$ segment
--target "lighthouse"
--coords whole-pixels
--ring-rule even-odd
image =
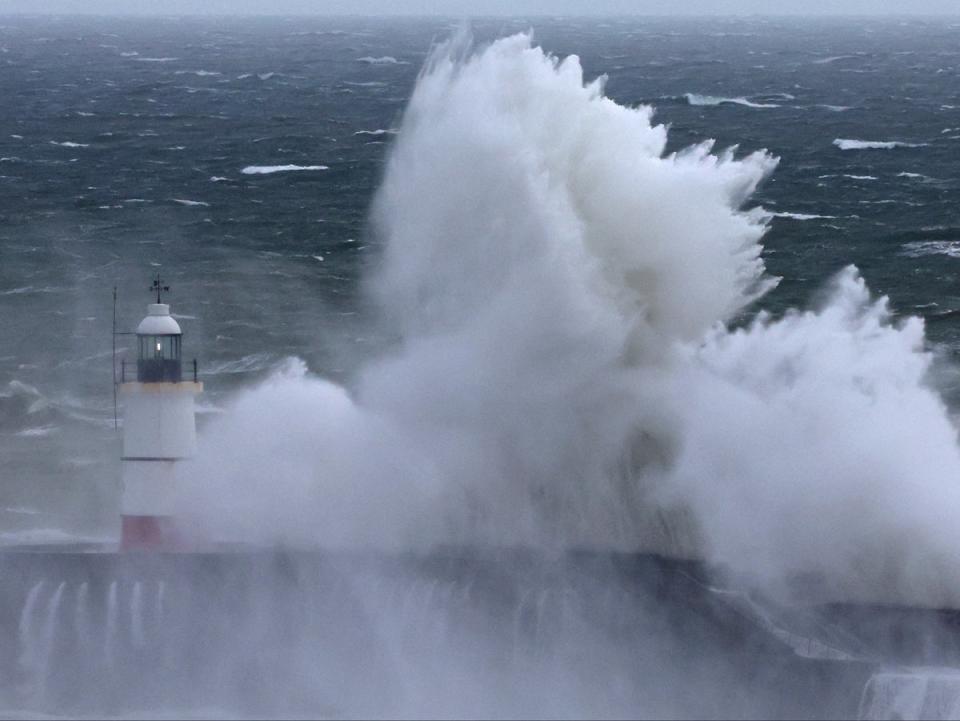
[[[151,303],[135,334],[137,341],[136,382],[126,382],[126,368],[120,388],[124,404],[121,512],[122,519],[121,550],[169,549],[181,545],[182,535],[174,526],[173,511],[177,466],[193,456],[196,450],[196,433],[194,399],[202,390],[202,384],[197,382],[195,360],[188,380],[184,379],[182,356],[182,330],[170,313],[170,305],[161,302],[161,293],[169,290],[157,275],[151,290],[156,293],[156,303]]]

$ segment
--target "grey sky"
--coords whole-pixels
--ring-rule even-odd
[[[875,15],[898,14],[945,14],[960,15],[960,0],[911,0],[907,3],[891,0],[761,0],[0,0],[0,13],[171,14],[435,14],[458,16],[478,15],[573,14],[729,15],[734,14],[854,14]]]

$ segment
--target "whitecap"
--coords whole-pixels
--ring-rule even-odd
[[[359,87],[385,87],[387,83],[380,81],[354,82],[356,81],[344,81],[343,85],[347,85]]]
[[[944,255],[954,258],[960,258],[960,241],[953,241],[939,240],[937,241],[919,241],[907,243],[902,246],[902,255],[915,258],[924,256],[937,255]]]
[[[70,289],[59,286],[43,286],[39,287],[31,286],[26,286],[4,292],[0,292],[0,295],[15,295],[25,293],[60,293],[68,291]]]
[[[47,425],[45,426],[39,426],[25,429],[15,433],[14,436],[19,437],[44,437],[56,432],[60,429],[54,425]]]
[[[853,59],[857,57],[856,55],[847,54],[845,55],[830,56],[828,57],[819,59],[812,61],[814,65],[815,64],[828,64],[847,59]]]
[[[904,148],[910,148],[923,147],[927,143],[911,143],[899,141],[868,141],[856,139],[847,139],[839,138],[834,140],[832,144],[843,150],[883,149]]]
[[[70,148],[76,148],[89,147],[89,144],[85,143],[79,143],[71,141],[56,141],[52,140],[48,142],[53,145]]]
[[[320,262],[322,262],[325,260],[324,256],[320,255],[312,255],[311,257]]]
[[[258,352],[241,358],[213,364],[205,370],[205,375],[211,375],[232,374],[252,372],[264,370],[273,366],[276,360],[276,356],[270,352]]]
[[[18,134],[11,134],[10,137],[14,139],[17,139],[22,140],[23,138],[23,136]]]
[[[80,116],[81,117],[94,117],[95,113],[83,111],[76,111],[76,115]]]
[[[8,507],[0,508],[0,512],[21,515],[42,515],[44,512],[34,508],[18,506]]]
[[[723,97],[704,95],[693,93],[683,94],[690,106],[717,106],[723,104],[734,104],[752,108],[773,108],[780,107],[780,104],[770,103],[759,103],[753,102],[746,98],[741,96],[735,97]]]
[[[874,181],[879,179],[876,176],[866,175],[844,174],[843,173],[842,177],[848,178],[856,180],[863,180]]]
[[[191,74],[200,77],[220,76],[222,73],[216,71],[198,70],[179,70],[175,71],[175,75],[182,75]]]
[[[834,112],[843,112],[851,109],[851,106],[847,106],[826,104],[819,104],[814,107],[822,108]]]
[[[357,59],[357,61],[373,65],[403,65],[410,64],[405,61],[400,61],[392,56],[384,56],[378,57],[366,56]]]
[[[329,166],[321,165],[299,166],[301,165],[284,165],[280,166],[248,166],[243,168],[240,172],[246,175],[271,174],[280,172],[301,171],[317,171],[329,169]]]
[[[387,134],[397,134],[399,131],[395,129],[378,129],[374,130],[360,130],[353,133],[354,136],[360,135],[381,136]]]
[[[901,177],[913,179],[928,179],[928,177],[922,174],[911,172],[904,171],[897,174],[897,177]]]
[[[220,182],[227,181],[230,179],[229,178],[222,176],[212,176],[209,178],[210,182]]]
[[[172,201],[179,204],[186,206],[201,206],[208,207],[210,204],[207,202],[201,201],[197,201],[186,199],[181,199],[173,198]]]
[[[257,77],[261,80],[265,81],[270,79],[270,78],[274,77],[275,73],[273,72],[266,72],[268,73],[263,73],[257,74]]]
[[[797,213],[785,212],[777,212],[773,213],[774,217],[803,221],[803,220],[824,219],[833,219],[837,216],[814,214]]]
[[[119,54],[123,57],[135,57],[139,55],[139,53],[135,51],[132,51],[128,52],[122,52]]]

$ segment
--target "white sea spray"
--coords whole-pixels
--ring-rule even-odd
[[[653,124],[651,108],[620,106],[603,94],[603,79],[586,82],[577,57],[558,60],[517,34],[471,54],[454,43],[437,50],[422,73],[402,123],[374,208],[372,226],[384,252],[368,289],[399,341],[391,350],[361,367],[348,389],[309,374],[297,361],[237,399],[203,438],[204,451],[183,486],[184,513],[216,534],[262,541],[409,549],[454,544],[643,550],[702,556],[779,591],[795,576],[818,575],[835,597],[960,603],[960,588],[941,579],[957,577],[960,452],[944,403],[927,382],[930,361],[919,319],[894,324],[885,299],[874,299],[853,267],[836,276],[822,305],[777,319],[764,315],[737,331],[727,326],[776,282],[764,273],[760,242],[771,215],[746,203],[777,161],[763,151],[739,157],[731,150],[715,154],[709,141],[666,155],[667,129]]]

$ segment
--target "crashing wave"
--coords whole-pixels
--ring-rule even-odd
[[[203,451],[181,481],[183,514],[215,536],[310,545],[415,550],[455,545],[657,552],[709,560],[774,592],[787,593],[796,577],[815,578],[826,599],[960,604],[960,456],[955,425],[929,378],[933,355],[926,350],[922,319],[894,317],[886,298],[874,298],[854,267],[841,271],[812,309],[743,317],[777,281],[764,270],[761,241],[772,214],[750,205],[751,194],[778,162],[767,153],[715,152],[709,141],[668,154],[666,126],[653,124],[651,107],[623,107],[604,95],[603,80],[586,82],[578,58],[555,59],[518,34],[475,51],[445,45],[432,56],[417,82],[375,200],[370,229],[381,257],[367,283],[371,302],[397,342],[355,369],[349,389],[311,374],[303,363],[291,362],[254,389],[238,395],[204,435]]]

